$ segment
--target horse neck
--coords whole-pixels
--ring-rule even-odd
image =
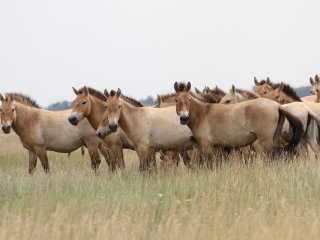
[[[202,102],[191,95],[189,93],[189,95],[191,99],[189,114],[189,121],[188,126],[191,130],[191,132],[200,121],[204,114],[206,114],[207,109],[212,105],[214,105],[215,104],[206,103]]]
[[[124,100],[120,100],[122,104],[121,105],[121,111],[119,119],[119,125],[124,131],[126,133],[129,135],[130,135],[130,130],[134,127],[137,114],[136,115],[137,111],[142,107],[137,107],[129,103]]]
[[[104,102],[101,100],[97,98],[90,95],[89,97],[90,101],[91,108],[88,116],[87,117],[88,120],[91,125],[94,129],[97,129],[103,117],[105,110]]]
[[[13,102],[15,103],[16,115],[16,119],[14,123],[12,126],[13,129],[19,136],[23,134],[24,131],[30,131],[29,125],[36,121],[37,117],[39,113],[40,109],[35,108],[23,105],[23,104],[17,102]]]
[[[236,95],[237,103],[238,103],[250,100],[249,96],[248,95],[244,96],[242,94],[238,94]]]

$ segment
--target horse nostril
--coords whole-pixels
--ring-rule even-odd
[[[117,130],[118,125],[116,124],[110,124],[109,127],[110,130],[114,132]]]
[[[106,135],[106,133],[99,130],[99,131],[96,132],[96,134],[99,138],[103,139]]]
[[[7,133],[11,133],[10,132],[11,127],[9,126],[2,126],[2,128],[3,132],[7,134]]]
[[[78,122],[76,117],[74,116],[70,116],[69,118],[69,122],[73,125],[77,125]]]
[[[189,120],[189,116],[181,116],[180,119],[181,124],[187,124]]]

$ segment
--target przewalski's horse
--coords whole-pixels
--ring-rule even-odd
[[[176,151],[190,148],[194,145],[191,131],[186,126],[182,126],[179,124],[179,120],[175,113],[175,107],[156,108],[152,107],[138,107],[127,100],[127,97],[121,95],[121,91],[119,88],[117,92],[112,90],[110,94],[106,89],[104,93],[107,98],[105,105],[105,113],[96,134],[103,138],[107,133],[107,128],[115,132],[120,127],[132,141],[134,147],[137,152],[140,162],[140,171],[147,170],[148,166],[150,148],[156,151],[161,150],[172,150]]]
[[[264,80],[258,81],[256,77],[254,77],[254,82],[256,87],[255,88],[255,92],[261,96],[263,97],[265,95],[270,91],[270,86],[271,82],[269,77],[268,76],[266,80]]]
[[[95,132],[87,121],[85,121],[77,127],[70,125],[67,120],[67,116],[70,114],[70,110],[60,111],[49,111],[39,108],[35,101],[25,95],[14,93],[10,93],[4,95],[0,94],[0,98],[2,102],[1,109],[1,115],[2,129],[5,134],[10,133],[11,128],[17,133],[23,145],[29,152],[29,173],[31,174],[35,169],[38,157],[39,158],[45,172],[49,172],[49,167],[47,151],[52,151],[64,153],[69,153],[83,146],[87,147],[91,159],[92,167],[96,171],[101,161],[99,156],[98,147],[107,160],[108,154],[100,139],[95,135]]]
[[[69,122],[74,125],[79,124],[83,119],[87,119],[93,128],[97,130],[100,123],[103,117],[105,111],[105,107],[104,103],[107,99],[104,94],[97,90],[85,86],[78,90],[74,88],[72,89],[77,96],[74,102],[72,112],[69,116]],[[108,148],[110,153],[111,170],[116,170],[116,165],[120,168],[125,168],[125,165],[123,155],[123,148],[128,149],[133,149],[132,144],[123,131],[120,129],[115,133],[109,134],[103,139],[104,143]],[[143,106],[138,102],[134,102],[139,107]]]
[[[305,102],[315,102],[320,103],[320,80],[318,75],[317,74],[313,80],[311,76],[310,79],[311,89],[310,91],[312,95],[306,96],[301,98],[302,101]]]
[[[293,133],[289,143],[285,148],[287,150],[293,150],[300,141],[303,131],[301,122],[291,114],[286,111],[276,102],[261,98],[236,104],[229,105],[219,104],[206,104],[196,99],[189,93],[191,86],[190,82],[187,84],[175,82],[174,87],[176,94],[176,112],[180,119],[180,123],[189,127],[192,132],[194,137],[200,145],[202,150],[202,154],[206,154],[207,149],[213,146],[242,147],[251,144],[258,139],[266,154],[270,154],[274,148],[279,145],[280,136],[283,125],[285,119],[287,118],[293,130]]]
[[[224,97],[221,99],[220,103],[225,104],[232,104],[241,102],[249,100],[256,99],[260,97],[257,93],[250,91],[239,89],[238,89],[233,84],[230,90],[228,94],[227,92]]]
[[[303,126],[304,132],[304,137],[303,137],[306,142],[312,149],[316,155],[316,157],[320,157],[320,149],[317,143],[316,139],[315,130],[315,126],[319,126],[320,120],[317,116],[312,109],[305,104],[301,102],[292,102],[287,104],[282,105],[283,108],[299,119]],[[233,84],[230,91],[226,96],[222,99],[220,103],[227,104],[233,104],[254,99],[259,98],[259,95],[251,91],[241,89],[237,89]],[[288,136],[290,131],[288,122],[285,120],[284,130]],[[275,99],[280,99],[279,97]]]

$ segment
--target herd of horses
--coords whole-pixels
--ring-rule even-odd
[[[40,108],[33,99],[23,94],[15,93],[0,94],[1,105],[0,110],[2,129],[5,134],[10,133],[11,129],[15,131],[29,154],[29,174],[33,173],[39,158],[45,173],[50,171],[47,154],[47,150],[64,153],[70,153],[80,148],[87,148],[91,161],[92,169],[97,170],[101,161],[100,154],[104,157],[111,171],[125,168],[123,149],[136,150],[140,162],[139,169],[143,171],[157,168],[156,159],[156,153],[160,154],[161,168],[165,170],[177,168],[181,156],[186,167],[191,168],[205,167],[209,168],[218,167],[232,150],[244,153],[246,149],[255,156],[262,155],[274,160],[280,154],[296,154],[298,145],[300,151],[308,151],[308,146],[312,149],[316,158],[320,156],[319,136],[320,116],[320,80],[317,74],[314,79],[310,77],[311,89],[311,96],[300,98],[290,85],[283,83],[273,83],[269,78],[259,81],[254,77],[255,91],[239,89],[232,85],[230,91],[226,93],[217,87],[211,89],[207,87],[200,91],[195,87],[195,92],[191,91],[191,83],[175,83],[173,94],[159,95],[154,106],[144,106],[138,101],[122,94],[120,89],[102,92],[85,86],[79,89],[72,88],[76,96],[72,110],[50,111]]]

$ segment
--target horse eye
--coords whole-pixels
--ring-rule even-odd
[[[85,101],[83,101],[82,104],[84,105],[88,102]]]
[[[177,104],[178,100],[176,99],[174,99]]]
[[[105,105],[105,109],[108,109],[108,106]]]
[[[12,112],[16,111],[14,110],[16,109],[12,109]]]
[[[231,100],[225,100],[227,101],[224,103],[229,104],[231,103]]]
[[[191,102],[191,99],[188,99],[189,102]]]
[[[121,109],[122,106],[120,104],[118,108]]]
[[[268,93],[266,92],[262,93],[265,95]]]

